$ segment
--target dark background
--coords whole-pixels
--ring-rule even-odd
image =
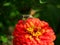
[[[25,14],[29,14],[30,9],[38,10],[38,12],[33,16],[39,18],[41,18],[39,19],[44,20],[49,23],[49,25],[53,28],[55,33],[57,37],[55,41],[55,45],[60,45],[59,41],[60,43],[60,0],[0,0],[0,45],[12,45],[12,40],[13,36],[12,38],[12,33],[14,29],[15,25],[18,21],[20,19],[22,19],[22,15]]]

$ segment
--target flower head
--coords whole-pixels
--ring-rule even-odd
[[[53,30],[49,25],[47,22],[39,20],[38,18],[29,18],[25,20],[19,20],[19,21],[16,25],[15,29],[13,33],[14,38],[13,39],[13,45],[54,45],[53,41],[57,38],[56,37],[55,34]]]

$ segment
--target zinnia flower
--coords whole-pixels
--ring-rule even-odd
[[[55,34],[53,30],[49,25],[47,22],[40,20],[37,18],[29,18],[25,20],[19,20],[19,21],[16,25],[15,29],[13,33],[14,38],[13,39],[13,45],[54,45],[54,42],[53,42],[56,38]]]

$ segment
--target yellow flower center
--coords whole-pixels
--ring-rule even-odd
[[[43,34],[41,32],[40,30],[42,29],[39,27],[35,27],[32,22],[30,22],[31,26],[32,27],[27,28],[27,30],[32,36],[36,36],[36,37]]]

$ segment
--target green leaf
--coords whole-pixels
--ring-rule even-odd
[[[1,36],[1,40],[5,43],[9,42],[8,41],[7,37],[5,36]]]
[[[12,18],[17,16],[19,13],[19,12],[15,10],[16,11],[12,11],[10,14],[10,18],[11,16]]]
[[[4,6],[10,6],[12,4],[9,2],[7,2],[2,5]]]
[[[45,4],[47,2],[44,0],[40,0],[39,1],[41,4]]]
[[[58,3],[57,8],[60,8],[60,5]]]
[[[0,23],[0,27],[3,27],[3,23],[1,21]]]

